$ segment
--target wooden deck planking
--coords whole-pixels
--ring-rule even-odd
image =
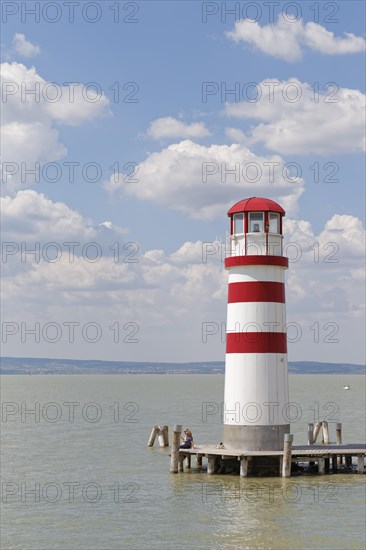
[[[241,449],[221,449],[214,446],[196,446],[192,449],[177,449],[178,467],[177,471],[184,471],[184,461],[187,460],[187,467],[190,468],[192,455],[196,455],[196,465],[201,466],[203,457],[207,458],[207,474],[215,474],[218,470],[218,464],[219,460],[237,459],[240,463],[240,476],[245,478],[248,474],[248,466],[249,458],[262,457],[272,457],[278,459],[282,477],[291,477],[291,463],[296,462],[318,463],[318,473],[323,474],[329,470],[329,461],[332,460],[332,470],[334,474],[337,470],[337,462],[343,456],[349,465],[352,463],[352,457],[357,457],[357,474],[363,474],[366,451],[366,444],[324,444],[322,445],[311,445],[295,446],[287,451],[245,451]]]
[[[327,455],[331,456],[336,455],[348,455],[353,456],[366,454],[366,444],[345,444],[338,445],[315,445],[293,446],[292,449],[292,457],[302,456],[303,457],[322,456]],[[283,456],[283,451],[247,451],[239,449],[219,449],[214,446],[197,446],[192,449],[179,449],[180,453],[192,455],[199,455],[207,457],[209,455],[221,456],[222,458],[226,458],[230,457],[234,458],[247,457],[279,457]]]

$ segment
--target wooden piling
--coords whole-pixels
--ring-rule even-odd
[[[313,443],[314,445],[316,441],[321,428],[322,424],[319,420],[315,425],[313,435]]]
[[[149,439],[147,445],[149,447],[153,446],[156,438],[157,432],[158,434],[159,427],[157,426],[153,426]]]
[[[336,426],[336,441],[337,445],[341,445],[342,443],[342,425],[341,423],[337,423]],[[342,455],[338,455],[337,458],[337,465],[342,465],[343,459]]]
[[[324,444],[328,445],[330,441],[329,436],[329,428],[327,420],[322,422],[323,441]]]
[[[201,467],[202,465],[202,455],[197,454],[196,457],[196,465],[197,467]]]
[[[328,422],[326,421],[322,421],[321,425],[322,435],[322,443],[325,444],[329,444],[329,429]]]
[[[217,465],[217,457],[214,455],[208,455],[208,461],[207,470],[207,474],[212,475],[215,473],[216,473]]]
[[[325,472],[325,459],[323,458],[319,458],[318,461],[318,473],[320,474],[324,474]]]
[[[164,437],[162,429],[159,426],[157,434],[158,436],[158,442],[160,447],[164,447],[165,445]]]
[[[336,426],[336,442],[338,445],[342,444],[342,425],[341,423],[337,423]]]
[[[169,429],[167,425],[164,425],[162,428],[163,439],[164,441],[164,446],[169,446]]]
[[[171,459],[170,472],[173,473],[177,473],[178,471],[179,451],[180,441],[182,429],[182,425],[174,425],[173,430],[173,434],[171,450]]]
[[[187,454],[185,458],[186,458],[186,463],[187,469],[190,469],[191,467],[191,455],[189,454]]]
[[[312,423],[308,423],[307,436],[307,444],[309,445],[313,445],[314,443],[314,424]],[[309,466],[311,469],[314,465],[314,462],[309,462]]]
[[[358,454],[357,459],[358,457],[357,468],[357,473],[359,474],[363,474],[364,472],[364,461],[365,455],[363,454]]]
[[[285,434],[284,437],[284,445],[282,465],[282,477],[290,477],[291,473],[291,459],[292,451],[293,435],[291,434]]]
[[[240,477],[247,477],[248,473],[248,457],[241,457],[240,460]]]
[[[308,426],[308,430],[307,435],[308,443],[306,444],[310,445],[313,445],[314,441],[313,439],[314,431],[314,425],[313,423],[309,423]]]

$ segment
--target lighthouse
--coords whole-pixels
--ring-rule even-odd
[[[283,254],[283,240],[282,221],[286,211],[271,199],[253,197],[242,200],[231,207],[228,213],[230,220],[229,250],[225,260],[225,267],[228,271],[228,294],[225,375],[225,390],[223,412],[224,431],[223,440],[225,448],[253,451],[283,450],[284,435],[290,432],[286,328],[285,283],[285,271],[288,267],[288,259]]]

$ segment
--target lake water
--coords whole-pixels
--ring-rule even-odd
[[[2,549],[51,550],[170,549],[293,549],[348,549],[364,548],[365,528],[365,476],[352,475],[301,476],[288,478],[241,478],[234,476],[211,476],[193,469],[185,474],[169,474],[169,449],[145,446],[153,425],[182,423],[192,429],[197,444],[217,444],[221,441],[222,425],[219,410],[223,395],[224,377],[211,375],[166,375],[38,376],[2,376]],[[306,443],[307,422],[329,419],[331,440],[335,439],[335,422],[342,422],[344,443],[365,442],[365,377],[358,375],[291,375],[290,383],[292,430],[296,444]],[[350,392],[343,389],[343,384],[350,384]],[[26,414],[32,408],[36,414]]]

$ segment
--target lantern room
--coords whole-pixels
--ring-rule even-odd
[[[238,202],[227,212],[230,219],[230,256],[264,255],[277,256],[282,256],[282,218],[285,212],[281,206],[270,199],[253,197]]]

